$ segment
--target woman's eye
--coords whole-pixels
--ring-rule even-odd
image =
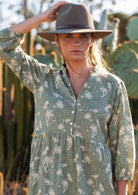
[[[69,34],[64,37],[69,39],[72,38],[71,34]]]
[[[85,34],[81,34],[81,36],[79,37],[83,38],[87,38],[87,35]]]

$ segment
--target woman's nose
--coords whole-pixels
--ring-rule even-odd
[[[74,45],[76,46],[80,45],[80,41],[79,38],[75,38],[74,41]]]

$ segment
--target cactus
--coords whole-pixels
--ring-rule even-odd
[[[129,40],[133,41],[138,40],[138,17],[133,17],[129,22],[128,26],[127,27],[127,35],[129,39]]]
[[[14,162],[13,168],[16,179],[21,180],[21,176],[25,173],[28,172],[28,166],[26,165],[26,161],[28,163],[29,161],[28,154],[30,154],[30,150],[31,136],[33,129],[33,118],[32,116],[34,115],[33,110],[34,112],[33,105],[33,96],[31,92],[20,82],[18,78],[14,76],[15,92],[15,108],[17,125],[16,138],[16,155],[18,151],[18,154],[15,159]],[[26,40],[24,43],[25,51],[26,49],[27,54],[32,55],[33,55],[33,45],[32,32],[28,32],[30,33],[27,33]],[[17,165],[18,169],[15,168]],[[27,156],[27,159],[26,157],[24,156]],[[26,153],[27,150],[27,155]],[[28,143],[29,141],[29,145]]]
[[[100,22],[98,28],[99,30],[104,29],[108,28],[107,27],[107,12],[105,9],[102,13],[100,20]]]
[[[8,121],[10,120],[12,113],[11,115],[12,107],[11,93],[12,83],[12,74],[10,69],[3,63],[3,85],[5,90],[3,92],[2,105],[3,103],[2,110],[2,128],[3,144],[4,148],[3,152],[4,160],[6,163],[4,163],[4,169],[8,170],[7,169],[8,164],[7,162],[8,152]]]
[[[24,122],[23,118],[24,116],[24,111],[23,96],[23,87],[18,78],[14,76],[15,93],[14,95],[15,105],[16,116],[17,124],[16,142],[16,151],[20,151],[20,150],[22,146],[23,133],[24,127]]]
[[[31,92],[23,86],[23,85],[19,80],[12,72],[3,62],[0,70],[1,70],[3,74],[2,80],[2,101],[1,99],[2,105],[2,117],[0,117],[0,170],[3,170],[5,173],[5,178],[8,180],[16,180],[21,177],[23,173],[28,174],[29,157],[30,151],[31,136],[33,128],[33,98]],[[26,37],[26,41],[22,47],[29,53],[27,54],[32,54],[33,43],[32,38],[31,32],[29,32]],[[26,157],[24,158],[22,157],[22,153]],[[18,177],[18,173],[21,175]]]
[[[118,18],[114,18],[111,22],[109,19],[107,15],[107,11],[105,9],[102,13],[102,14],[98,28],[99,29],[108,29],[113,30],[113,33],[108,36],[104,38],[103,37],[103,42],[102,44],[106,51],[107,50],[112,52],[115,51],[115,50],[117,46],[118,38],[119,24],[120,20]]]
[[[3,195],[4,182],[3,174],[0,172],[0,195]]]
[[[116,17],[113,21],[111,26],[107,28],[110,28],[108,29],[113,30],[113,33],[103,39],[103,45],[107,47],[106,48],[112,52],[116,50],[118,41],[118,37],[119,27],[120,20],[117,18]]]
[[[3,86],[2,85],[3,82],[2,79],[3,81],[2,72],[3,74],[2,67],[3,69],[2,64],[2,60],[0,58],[0,116],[2,116],[2,93],[3,89],[2,91]]]
[[[33,40],[32,31],[30,31],[27,33],[27,37],[26,35],[25,40],[22,46],[23,50],[28,54],[32,56],[33,54]]]
[[[124,82],[126,86],[128,92],[128,96],[131,98],[138,99],[138,89],[137,85],[138,81],[138,60],[136,52],[133,50],[129,49],[129,50],[119,52],[115,57],[113,63],[112,67],[113,73],[120,77]]]
[[[8,159],[7,163],[7,167],[8,171],[7,172],[6,179],[9,178],[11,178],[12,171],[13,167],[14,159],[15,143],[16,132],[15,129],[15,122],[13,121],[9,121],[8,124],[8,152],[7,159]]]
[[[0,117],[0,170],[3,170],[4,154],[3,149],[3,141],[2,128],[2,117]]]
[[[116,58],[121,52],[128,51],[130,49],[134,50],[137,54],[138,52],[138,47],[137,42],[127,42],[123,44],[119,44],[118,47],[115,52],[114,52],[109,56],[106,58],[106,60],[108,64],[108,66],[112,69],[113,64]]]
[[[1,58],[0,60],[0,170],[4,169],[3,168],[3,156],[4,158],[3,151],[3,143],[2,128],[2,97],[3,85],[2,87],[3,79],[3,75],[2,77],[3,70],[3,66]]]
[[[31,55],[32,57],[33,53],[33,40],[32,31],[28,32],[26,37],[27,39],[27,54]]]
[[[118,18],[120,20],[119,31],[119,38],[118,36],[119,39],[120,44],[121,43],[127,40],[128,40],[126,33],[126,28],[129,21],[129,18],[131,18],[127,15],[120,13],[116,13],[114,14],[108,15],[108,19],[113,22],[114,18]]]

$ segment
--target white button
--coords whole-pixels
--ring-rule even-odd
[[[74,113],[74,111],[71,112]]]
[[[70,122],[70,125],[72,125],[72,122]]]

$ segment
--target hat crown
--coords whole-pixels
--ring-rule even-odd
[[[80,4],[66,3],[68,4],[64,4],[59,8],[58,13],[56,20],[56,30],[52,31],[46,31],[37,33],[42,37],[46,39],[51,41],[55,41],[55,34],[59,34],[78,33],[92,33],[93,39],[97,40],[98,39],[102,38],[108,35],[113,32],[110,30],[95,30],[94,26],[93,19],[85,4]]]
[[[58,12],[58,14],[56,22],[56,29],[72,27],[75,27],[75,25],[77,29],[78,25],[80,28],[90,28],[94,29],[94,26],[92,17],[87,8],[84,4],[78,5],[69,3],[61,6]]]

